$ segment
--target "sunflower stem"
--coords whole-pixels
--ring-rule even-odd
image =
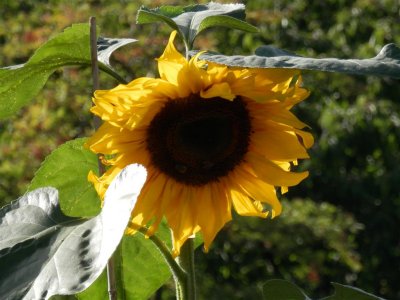
[[[99,67],[98,60],[97,47],[96,18],[91,16],[89,20],[90,30],[90,42],[91,64],[92,75],[93,87],[93,92],[99,89]],[[115,273],[115,269],[114,256],[112,255],[109,260],[107,264],[107,276],[109,299],[112,300],[116,300],[117,298],[116,278]],[[98,154],[98,162],[99,176],[103,175],[105,171],[104,165],[102,163],[100,158],[102,154]],[[94,126],[96,130],[100,127],[101,123],[101,119],[95,115],[94,120]]]
[[[102,64],[99,64],[99,69],[103,71],[114,78],[115,79],[121,84],[126,84],[129,82],[126,80],[121,76],[118,73]]]
[[[180,252],[180,256],[177,257],[177,261],[179,265],[185,273],[185,281],[179,281],[179,285],[181,289],[182,298],[176,298],[179,300],[196,300],[196,283],[195,274],[194,251],[194,238],[189,238],[183,245]],[[177,292],[178,295],[178,289]]]
[[[179,281],[184,281],[186,276],[184,271],[174,259],[169,249],[164,242],[155,235],[148,236],[147,233],[148,229],[144,227],[138,227],[134,229],[136,229],[146,237],[148,237],[154,244],[158,249],[162,255],[169,267],[175,279]]]
[[[184,269],[179,265],[178,260],[175,260],[172,255],[169,248],[166,245],[166,244],[155,235],[148,236],[147,233],[148,229],[144,227],[138,227],[140,226],[134,228],[144,235],[144,236],[149,238],[154,244],[158,249],[165,260],[170,269],[173,276],[175,282],[176,292],[176,299],[179,300],[195,299],[186,297],[186,289],[187,275]]]

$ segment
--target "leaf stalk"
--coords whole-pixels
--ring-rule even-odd
[[[177,300],[196,300],[196,283],[195,272],[194,251],[195,247],[194,246],[194,237],[189,239],[182,245],[180,255],[176,259],[180,267],[184,272],[185,276],[183,281],[178,281],[181,289],[181,298],[179,298],[177,292]]]

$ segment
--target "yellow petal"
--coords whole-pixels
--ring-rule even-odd
[[[144,145],[146,138],[146,134],[145,130],[141,129],[131,131],[113,126],[108,123],[104,123],[94,134],[93,136],[89,138],[85,145],[87,147],[92,151],[96,153],[109,154],[124,153],[128,153],[137,152],[134,150],[139,147],[145,151]]]
[[[196,194],[196,197],[198,220],[203,235],[204,245],[204,249],[208,252],[209,247],[217,234],[227,222],[231,220],[231,209],[230,202],[223,183],[214,183],[203,187],[199,187]]]
[[[223,83],[215,84],[206,90],[202,90],[199,95],[203,98],[211,98],[218,97],[223,98],[229,100],[234,100],[236,96],[236,95],[232,93],[229,83],[224,82]]]
[[[261,179],[266,182],[275,186],[293,186],[299,183],[308,176],[308,172],[301,172],[297,173],[284,171],[284,170],[272,162],[253,152],[248,152],[246,156],[246,160],[250,163],[256,175]]]
[[[281,189],[281,193],[282,195],[288,192],[288,187],[284,186],[282,186]]]
[[[281,204],[279,200],[276,195],[276,191],[274,186],[263,181],[258,178],[251,172],[249,168],[244,165],[241,167],[236,169],[232,174],[232,180],[231,178],[232,185],[237,187],[237,189],[249,197],[255,200],[268,204],[271,208],[272,213],[271,216],[274,217],[280,214],[282,209]]]
[[[298,74],[299,74],[299,71],[294,69],[286,69],[280,68],[270,69],[266,68],[266,69],[261,68],[257,69],[258,68],[254,69],[249,70],[254,74],[256,75],[256,80],[258,84],[263,85],[271,85],[269,84],[278,85],[285,82],[288,86],[287,82],[292,80],[292,78]]]
[[[310,91],[307,90],[307,89],[299,87],[296,86],[291,89],[293,91],[289,91],[289,93],[287,93],[291,95],[286,95],[286,98],[285,98],[283,103],[288,110],[289,110],[296,104],[304,100],[310,95]]]
[[[95,188],[101,199],[103,199],[106,191],[108,187],[111,183],[114,178],[121,172],[122,168],[118,166],[114,166],[106,171],[101,177],[96,176],[93,171],[90,171],[88,175],[88,181],[93,183]]]
[[[131,222],[141,226],[146,225],[153,217],[157,220],[161,220],[162,216],[161,204],[163,197],[164,190],[166,182],[165,176],[158,172],[148,168],[148,173],[149,175],[145,184],[143,187],[136,204],[132,212],[132,218]]]
[[[268,214],[268,212],[263,212],[262,210],[262,206],[260,206],[258,202],[255,202],[251,200],[240,192],[233,190],[231,190],[231,196],[234,208],[239,215],[246,216],[256,216],[266,218]]]
[[[173,31],[170,36],[169,41],[166,48],[160,58],[158,58],[158,67],[159,73],[161,78],[175,85],[178,85],[178,75],[182,68],[187,65],[187,61],[176,49],[174,45],[174,40],[177,34],[177,31]]]
[[[148,125],[154,116],[169,98],[171,96],[175,97],[178,93],[176,88],[172,85],[162,80],[148,79],[141,86],[129,87],[125,86],[118,89],[111,90],[107,92],[103,91],[97,91],[93,100],[95,106],[91,108],[92,112],[97,115],[110,124],[119,127],[124,127],[127,129],[133,129],[142,126]]]
[[[177,208],[175,211],[176,215],[172,218],[170,217],[168,221],[174,233],[174,240],[182,240],[187,238],[192,235],[197,223],[197,217],[195,211],[195,205],[192,205],[192,203],[195,199],[193,192],[194,187],[187,186],[182,189],[182,191],[177,198],[175,203]]]
[[[265,119],[267,123],[268,122],[274,121],[274,122],[294,127],[300,129],[304,128],[308,126],[297,118],[294,114],[289,111],[285,109],[283,109],[283,105],[280,103],[269,103],[267,104],[263,104],[267,107],[264,108],[264,115],[262,111],[261,111],[256,115],[258,116],[256,117]]]
[[[285,160],[292,161],[301,158],[308,158],[309,156],[304,148],[298,139],[297,135],[293,132],[288,131],[284,131],[277,128],[276,129],[271,126],[262,131],[257,131],[252,134],[251,139],[250,147],[256,152],[263,155],[269,159],[274,160]]]
[[[304,131],[296,129],[294,129],[294,131],[297,135],[301,137],[302,144],[307,148],[310,148],[314,143],[314,139],[311,133]]]
[[[210,62],[205,63],[201,61],[198,63],[199,68],[206,69],[206,70],[207,71],[202,73],[202,79],[204,82],[204,86],[208,87],[214,84],[225,82],[231,83],[227,78],[232,72],[227,66],[215,64]]]
[[[169,226],[171,228],[173,235],[173,248],[172,252],[173,256],[179,255],[181,246],[183,245],[188,238],[200,230],[200,228],[197,223],[197,216],[195,212],[195,208],[192,204],[195,199],[193,193],[193,187],[181,185],[170,179],[167,182],[163,196],[162,206]]]

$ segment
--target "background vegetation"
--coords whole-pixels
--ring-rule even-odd
[[[306,72],[304,82],[313,94],[295,110],[297,115],[311,126],[316,142],[311,151],[311,159],[300,166],[310,170],[310,177],[299,186],[289,191],[282,216],[272,221],[253,218],[235,218],[218,236],[209,253],[205,254],[199,249],[197,253],[198,276],[201,299],[258,299],[260,285],[268,279],[278,278],[288,279],[299,285],[312,297],[321,297],[332,293],[331,281],[353,285],[388,299],[399,299],[400,238],[396,228],[400,223],[400,122],[398,98],[400,87],[397,79]],[[250,54],[260,45],[269,44],[304,55],[316,57],[363,58],[375,56],[384,44],[393,42],[400,46],[400,5],[398,0],[329,0],[325,1],[287,0],[251,0],[242,2],[247,5],[248,21],[261,29],[259,34],[249,34],[221,29],[207,32],[198,38],[194,48],[214,50],[226,54]],[[187,0],[175,1],[85,1],[53,0],[19,1],[3,0],[0,5],[0,66],[24,63],[41,44],[73,23],[87,22],[90,15],[96,16],[102,36],[138,38],[139,42],[118,51],[114,56],[116,69],[128,79],[140,76],[156,76],[155,59],[162,53],[170,30],[165,26],[135,26],[135,14],[140,5],[155,7],[163,4],[186,5],[195,3]],[[57,71],[50,79],[33,104],[21,110],[17,116],[0,122],[0,206],[24,193],[31,179],[45,157],[58,146],[68,140],[89,135],[93,132],[89,113],[91,88],[90,72],[85,69],[70,68]],[[155,294],[154,299],[168,299],[173,296],[168,284]],[[102,74],[101,87],[105,89],[117,84],[112,78]]]

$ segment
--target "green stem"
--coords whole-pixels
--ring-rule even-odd
[[[162,255],[169,267],[174,277],[175,278],[179,281],[184,281],[186,276],[184,271],[174,259],[171,254],[170,249],[166,246],[164,242],[157,237],[156,235],[153,235],[149,237],[149,238],[154,244],[158,249]],[[137,229],[137,230],[144,235],[147,236],[147,231],[148,229],[144,227],[141,227]]]
[[[189,44],[184,40],[185,52],[185,57],[187,61],[189,60],[189,56],[190,48],[191,48]]]
[[[194,252],[194,238],[189,238],[184,244],[181,248],[180,256],[177,259],[179,266],[184,270],[186,277],[184,282],[180,281],[179,283],[181,288],[182,298],[176,298],[179,300],[196,300],[196,282],[195,275]]]
[[[113,77],[120,83],[123,84],[127,84],[128,82],[116,72],[108,67],[101,63],[99,65],[100,70],[104,71],[104,72]]]
[[[162,240],[161,240],[155,235],[151,235],[153,236],[148,237],[154,244],[159,250],[169,267],[173,275],[175,281],[176,291],[176,300],[196,300],[196,285],[195,278],[194,255],[194,238],[189,238],[181,248],[180,256],[174,259],[169,249]],[[147,228],[143,227],[139,227],[135,229],[144,235],[147,236]]]

